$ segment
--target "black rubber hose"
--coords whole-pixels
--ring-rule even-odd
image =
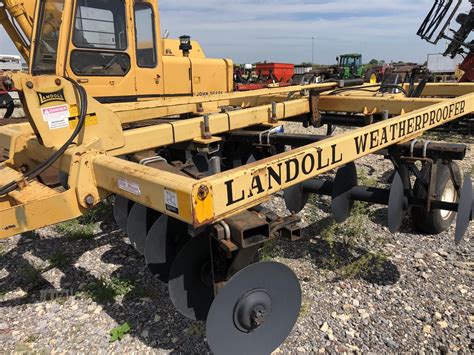
[[[46,160],[34,169],[24,174],[22,177],[28,181],[32,181],[54,164],[65,152],[78,136],[85,124],[88,106],[87,95],[85,89],[74,80],[69,78],[65,78],[72,83],[79,97],[79,121],[77,126],[69,139],[54,153]],[[14,181],[0,188],[0,196],[5,195],[17,189],[19,184],[15,181]]]
[[[0,104],[2,108],[6,108],[6,111],[3,118],[7,119],[11,117],[14,111],[15,105],[14,101],[11,96],[7,93],[3,94],[0,94]]]

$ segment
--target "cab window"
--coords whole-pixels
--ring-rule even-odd
[[[40,2],[39,23],[36,38],[36,42],[34,56],[32,66],[32,73],[36,75],[47,74],[53,74],[56,70],[57,55],[59,36],[61,25],[61,15],[64,9],[64,0],[46,0]]]
[[[155,38],[154,13],[151,7],[146,4],[137,3],[134,7],[135,17],[135,31],[137,64],[139,67],[152,68],[156,67],[157,61]]]
[[[76,11],[75,25],[73,42],[76,47],[81,48],[95,48],[115,50],[125,50],[127,46],[125,10],[124,2],[120,0],[79,0]]]
[[[125,76],[130,69],[130,58],[126,52],[127,46],[126,13],[124,0],[78,0],[76,10],[73,37],[73,44],[77,49],[72,52],[71,57],[71,68],[76,75],[83,76]]]

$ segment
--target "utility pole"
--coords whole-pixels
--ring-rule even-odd
[[[314,57],[315,41],[315,37],[312,37],[312,62],[311,60],[312,66],[314,66]]]

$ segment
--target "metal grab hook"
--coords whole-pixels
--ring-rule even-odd
[[[413,158],[414,156],[414,150],[415,146],[418,141],[419,140],[415,138],[411,143],[410,146],[410,157]]]
[[[270,138],[272,134],[284,133],[284,126],[282,125],[268,130],[262,131],[259,135],[259,144],[261,145],[266,144],[264,143],[263,142],[263,137],[266,136],[266,142],[267,140],[266,145],[270,145]]]
[[[160,156],[153,156],[155,157],[151,157],[145,158],[139,161],[139,164],[142,165],[147,166],[153,163],[157,162],[161,162],[168,163],[168,161],[164,158]]]

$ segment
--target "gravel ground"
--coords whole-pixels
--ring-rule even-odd
[[[453,241],[453,229],[439,236],[420,235],[413,231],[409,217],[405,221],[400,233],[390,234],[386,226],[386,208],[360,206],[355,217],[339,228],[332,227],[326,198],[313,198],[303,212],[303,240],[293,243],[282,241],[265,249],[263,256],[285,263],[295,271],[302,283],[303,305],[298,322],[288,339],[276,352],[406,352],[421,351],[470,353],[474,351],[473,266],[472,258],[474,227],[472,223],[465,241],[457,248]],[[208,351],[203,323],[189,321],[176,312],[168,298],[168,288],[152,276],[144,266],[143,258],[136,253],[112,221],[110,212],[102,212],[93,218],[102,222],[95,222],[92,239],[85,227],[71,231],[74,225],[68,227],[69,237],[64,237],[65,228],[50,228],[0,241],[0,352],[25,351],[52,352],[202,352]],[[381,157],[372,156],[359,160],[358,166],[366,180],[379,185],[384,185],[390,164]],[[127,322],[131,328],[121,341],[109,342],[109,331]],[[470,150],[467,158],[462,164],[465,171],[472,171],[474,160],[474,140],[468,136]],[[287,214],[281,197],[276,197],[267,204],[281,214]],[[297,132],[303,130],[292,125],[290,131]]]

